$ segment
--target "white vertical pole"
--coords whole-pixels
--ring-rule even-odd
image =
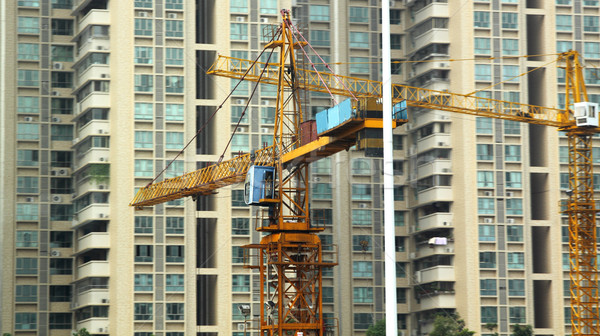
[[[396,281],[395,235],[394,212],[394,188],[392,138],[392,104],[390,38],[390,16],[389,0],[382,0],[382,87],[383,109],[383,161],[384,183],[384,225],[385,247],[385,276],[386,336],[397,336],[398,331],[397,324]]]

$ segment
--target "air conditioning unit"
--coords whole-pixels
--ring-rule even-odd
[[[51,256],[53,257],[57,257],[61,256],[61,252],[57,250],[52,250],[51,252]]]
[[[53,69],[56,70],[63,70],[64,66],[62,63],[58,62],[54,62],[53,65]]]
[[[493,196],[493,192],[491,191],[486,191],[485,190],[484,195],[490,197],[488,196]]]
[[[412,252],[409,254],[409,258],[412,259],[416,259],[417,255],[416,252]]]
[[[236,104],[243,105],[247,102],[243,99],[237,99],[236,102]]]
[[[243,133],[247,132],[247,131],[246,127],[237,127],[237,132]]]
[[[506,197],[513,197],[514,193],[512,192],[506,192]]]
[[[451,171],[451,169],[449,168],[443,168],[442,171],[444,173],[450,173]]]
[[[102,129],[99,129],[98,132],[98,134],[108,134],[108,132]]]
[[[24,117],[24,121],[29,122],[33,122],[34,120],[34,118],[32,117]]]
[[[270,133],[270,129],[266,127],[262,127],[261,130],[262,133]]]
[[[109,78],[109,74],[101,74],[100,77],[103,78]]]
[[[177,14],[175,13],[168,13],[167,16],[169,19],[177,19]]]
[[[448,63],[443,62],[439,63],[440,68],[441,67],[445,67],[443,68],[448,67]]]
[[[61,176],[65,176],[69,175],[70,170],[67,168],[56,169],[57,175]]]
[[[146,12],[138,12],[138,16],[141,17],[148,17],[148,13]]]
[[[493,219],[491,218],[484,218],[484,223],[490,224],[493,223]]]
[[[104,47],[102,46],[97,46],[97,48],[95,49],[100,50],[104,50]]]
[[[262,105],[266,105],[264,106],[270,105],[270,101],[268,100],[262,100]]]
[[[443,226],[449,226],[452,224],[449,222],[444,221],[443,224]]]
[[[260,21],[262,23],[268,23],[269,22],[268,18],[261,18]]]
[[[108,161],[108,158],[104,157],[100,157],[99,160],[99,161],[103,162]]]
[[[245,329],[245,323],[237,323],[237,330],[240,331],[244,331]]]
[[[102,300],[101,298],[101,303],[108,303],[109,301],[109,299],[107,298],[103,298]]]
[[[511,224],[515,223],[515,219],[513,218],[507,218],[506,222],[509,224]]]
[[[448,145],[444,142],[438,142],[438,146],[442,146],[443,147]]]
[[[454,249],[449,247],[447,247],[446,249],[445,247],[445,252],[448,253],[453,253],[454,251]]]
[[[368,204],[366,203],[360,203],[359,206],[359,208],[368,208]]]
[[[35,201],[35,198],[33,197],[26,197],[25,200],[26,202],[31,203]]]
[[[245,22],[245,17],[241,16],[237,16],[236,18],[236,22]]]
[[[321,181],[321,177],[315,176],[317,177],[313,177],[313,181],[316,182],[317,182]]]
[[[52,117],[52,122],[57,122],[57,123],[62,121],[60,118],[56,117]]]
[[[107,216],[105,214],[101,213],[97,216],[100,218],[106,218]]]
[[[100,184],[99,186],[98,184],[98,189],[102,190],[106,189],[106,185],[104,185]]]
[[[98,332],[103,333],[105,332],[105,328],[98,328]]]
[[[60,96],[61,95],[59,91],[52,91],[52,96]]]
[[[59,195],[53,195],[52,198],[52,202],[62,202],[62,197]]]

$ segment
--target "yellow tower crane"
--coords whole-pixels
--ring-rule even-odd
[[[141,188],[130,205],[137,207],[149,206],[184,197],[210,194],[219,188],[246,180],[246,197],[265,210],[257,230],[269,233],[260,243],[246,246],[257,250],[257,264],[246,266],[260,270],[260,301],[268,310],[261,310],[260,321],[261,335],[283,335],[287,334],[324,335],[325,324],[322,318],[322,298],[321,294],[322,268],[335,266],[335,262],[324,262],[321,243],[316,233],[323,230],[311,222],[308,200],[308,163],[349,148],[363,140],[358,135],[366,129],[379,129],[383,128],[381,116],[373,118],[358,113],[336,127],[312,137],[303,131],[302,106],[298,98],[301,90],[329,93],[354,98],[353,110],[368,109],[369,102],[363,99],[381,97],[381,82],[297,68],[294,51],[306,45],[306,41],[298,40],[288,11],[282,11],[283,19],[275,39],[266,45],[265,49],[278,49],[279,62],[264,63],[223,56],[219,57],[207,73],[237,79],[241,79],[278,86],[276,119],[272,145],[189,173]],[[558,55],[558,61],[564,64],[566,72],[566,95],[565,110],[504,101],[400,85],[393,85],[393,101],[404,101],[411,106],[556,127],[567,134],[569,147],[569,198],[561,205],[569,219],[569,238],[572,335],[583,336],[600,335],[596,237],[596,211],[593,186],[592,136],[599,132],[597,104],[587,103],[587,94],[577,51],[570,51]],[[393,127],[405,123],[405,119],[395,118]],[[259,187],[251,188],[256,180]]]

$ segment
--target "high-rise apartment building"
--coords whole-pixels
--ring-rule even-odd
[[[176,336],[255,335],[260,312],[258,275],[244,268],[243,245],[259,242],[261,234],[255,231],[257,209],[244,205],[242,185],[223,188],[215,195],[179,200],[136,211],[127,206],[137,188],[152,182],[155,176],[171,177],[272,142],[276,90],[263,84],[252,97],[253,83],[242,83],[218,112],[212,116],[238,82],[204,74],[219,53],[245,59],[256,59],[280,19],[280,8],[293,8],[293,19],[315,50],[339,74],[380,80],[380,1],[366,0],[133,0],[17,0],[1,4],[0,189],[2,296],[0,331],[18,335],[67,335],[84,327],[94,335]],[[532,324],[537,335],[569,334],[569,302],[566,218],[558,213],[558,203],[568,186],[566,137],[552,128],[430,110],[409,109],[409,124],[394,132],[398,326],[405,336],[427,335],[436,314],[458,311],[470,329],[482,334],[509,335],[512,324]],[[396,83],[517,102],[564,108],[564,71],[555,63],[556,53],[576,48],[585,56],[589,99],[600,103],[599,76],[594,62],[600,60],[600,1],[594,0],[408,0],[391,2],[392,77]],[[353,149],[311,165],[313,223],[326,227],[321,236],[325,251],[340,264],[323,275],[324,317],[338,335],[362,335],[372,323],[384,317],[382,162]],[[329,95],[304,92],[306,119],[333,103]],[[313,53],[303,66],[326,70]],[[182,155],[177,155],[199,129],[203,130]],[[245,317],[237,308],[250,303],[251,313]]]

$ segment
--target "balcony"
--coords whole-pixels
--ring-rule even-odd
[[[87,26],[92,25],[110,25],[110,13],[108,10],[98,9],[91,9],[78,23],[78,27],[77,34],[81,33]]]
[[[435,134],[427,136],[418,140],[417,144],[418,152],[422,152],[436,148],[442,147],[446,148],[451,145],[451,141],[450,134],[442,133],[435,133]]]
[[[452,187],[448,186],[435,186],[437,187],[432,187],[419,192],[417,195],[417,200],[418,198],[419,205],[440,201],[453,201],[453,192]]]
[[[79,59],[85,55],[90,52],[99,51],[106,51],[110,50],[110,40],[103,38],[90,38],[85,41],[82,41],[79,46],[77,53],[77,58]]]
[[[100,183],[87,177],[82,180],[79,180],[77,184],[76,191],[79,196],[88,192],[101,191],[105,191],[109,189],[110,188],[109,184],[108,179],[104,182],[104,181]]]
[[[82,253],[92,249],[106,249],[110,247],[110,237],[108,232],[93,232],[79,238],[78,241],[76,253]]]
[[[108,120],[104,120],[94,119],[86,124],[82,127],[78,129],[77,138],[82,139],[88,136],[93,135],[105,135],[109,133],[110,127],[110,123]]]
[[[90,66],[81,73],[78,73],[78,77],[76,83],[76,87],[90,80],[96,79],[100,79],[104,80],[109,78],[110,68],[107,64],[95,64]]]
[[[416,129],[421,127],[424,125],[434,122],[450,122],[450,113],[438,110],[432,110],[426,109],[413,114],[413,119],[411,120],[412,124],[411,129]]]
[[[441,60],[437,62],[433,60],[429,60],[429,62],[417,63],[414,68],[410,75],[411,78],[419,76],[427,72],[435,70],[450,70],[450,65],[448,60]]]
[[[414,40],[413,47],[411,51],[415,51],[420,49],[432,43],[449,43],[449,34],[448,29],[444,29],[434,28],[420,35],[415,37]]]
[[[430,245],[426,242],[418,244],[416,255],[417,258],[422,258],[431,256],[435,255],[446,254],[454,254],[454,241],[448,241],[446,245]]]
[[[74,300],[71,304],[71,309],[76,309],[84,306],[93,305],[98,305],[107,304],[109,300],[109,289],[92,289],[75,296],[74,295]]]
[[[76,163],[76,169],[83,167],[88,164],[93,163],[109,163],[109,148],[99,148],[95,147],[97,148],[92,148],[78,157]]]
[[[97,204],[92,204],[77,213],[74,218],[73,222],[73,226],[78,226],[86,223],[93,220],[97,220],[108,219],[110,212],[110,206],[107,204],[99,204],[95,203]]]
[[[422,231],[431,229],[442,228],[447,228],[452,226],[452,222],[453,216],[451,213],[436,213],[429,215],[418,218],[418,231]]]
[[[438,159],[428,162],[417,167],[418,178],[420,178],[431,175],[446,174],[451,173],[451,169],[452,165],[451,160],[443,159]]]
[[[449,4],[445,3],[434,2],[430,4],[414,13],[414,25],[419,24],[420,22],[433,17],[439,18],[444,17],[449,17],[448,5]]]
[[[447,92],[450,88],[449,81],[445,79],[432,79],[419,86],[422,88],[432,90]]]
[[[110,94],[103,92],[92,92],[90,94],[77,104],[77,114],[84,112],[91,108],[110,108]]]
[[[98,334],[108,334],[109,327],[108,329],[109,322],[108,317],[105,318],[96,317],[90,318],[76,323],[76,329],[79,330],[84,328],[93,335]]]
[[[421,296],[420,303],[418,310],[427,310],[445,308],[449,309],[456,307],[455,296],[454,291],[440,291]]]
[[[447,282],[451,281],[455,281],[455,272],[453,266],[440,265],[436,266],[416,272],[416,283],[424,283],[442,281]]]
[[[108,277],[110,273],[109,269],[109,265],[108,261],[90,261],[86,263],[78,266],[77,276],[77,280],[89,277]]]

